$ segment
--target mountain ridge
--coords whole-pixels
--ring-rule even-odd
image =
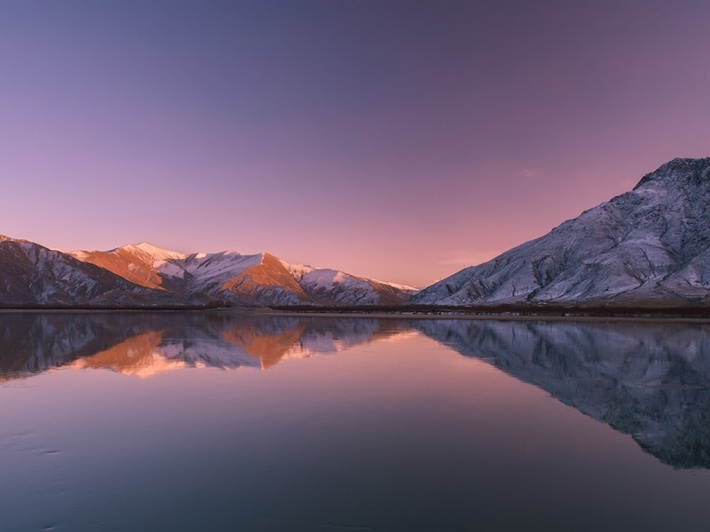
[[[146,307],[167,307],[305,305],[404,304],[416,290],[412,288],[361,278],[336,270],[291,265],[268,253],[244,255],[234,251],[211,253],[178,253],[145,242],[123,246],[107,251],[75,251],[67,253],[27,241],[0,235],[0,306],[11,307],[33,306]]]

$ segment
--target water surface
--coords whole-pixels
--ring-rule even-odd
[[[370,319],[243,316],[218,313],[132,314],[0,314],[0,476],[0,530],[564,530],[704,530],[710,523],[710,413],[710,328],[701,324]]]

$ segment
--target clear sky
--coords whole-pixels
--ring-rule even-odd
[[[566,219],[633,187],[640,177],[675,156],[710,156],[710,1],[504,1],[224,1],[4,1],[0,3],[0,233],[61,249],[107,249],[143,240],[178,251],[268,251],[287,261],[342,269],[354,274],[423,286],[543,234]]]

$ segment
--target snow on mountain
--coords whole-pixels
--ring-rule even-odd
[[[174,294],[200,295],[241,305],[279,305],[318,304],[331,305],[378,304],[403,304],[416,291],[412,288],[356,277],[340,271],[288,264],[267,253],[245,255],[232,251],[184,254],[167,250],[145,243],[120,247],[110,251],[78,251],[70,253],[74,258],[102,267],[137,285]]]
[[[155,266],[156,257],[137,246],[127,246],[123,248],[118,248],[109,252],[83,251],[77,251],[69,253],[74,258],[85,263],[89,263],[109,271],[135,284],[151,289],[162,289],[162,278],[157,274]]]
[[[675,159],[644,177],[634,189],[565,222],[546,235],[518,246],[481,265],[467,268],[427,288],[413,297],[412,302],[421,304],[466,305],[511,303],[664,304],[685,304],[710,302],[710,158],[698,159]]]
[[[136,245],[128,245],[123,248],[136,254],[141,254],[155,262],[164,262],[170,259],[184,259],[186,255],[155,246],[146,242],[142,242]]]
[[[356,304],[401,304],[406,297],[416,292],[414,288],[402,285],[397,285],[354,276],[341,271],[330,269],[319,269],[301,265],[291,265],[283,263],[311,298],[317,301],[331,304],[335,303],[351,305]]]

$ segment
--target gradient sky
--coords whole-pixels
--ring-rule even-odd
[[[710,102],[710,2],[698,1],[366,1],[85,1],[5,1],[0,4],[0,233],[61,249],[104,249],[144,241],[179,251],[268,251],[289,262],[339,268],[354,274],[423,286],[546,232],[566,219],[633,187],[642,176],[673,157],[709,156]]]

